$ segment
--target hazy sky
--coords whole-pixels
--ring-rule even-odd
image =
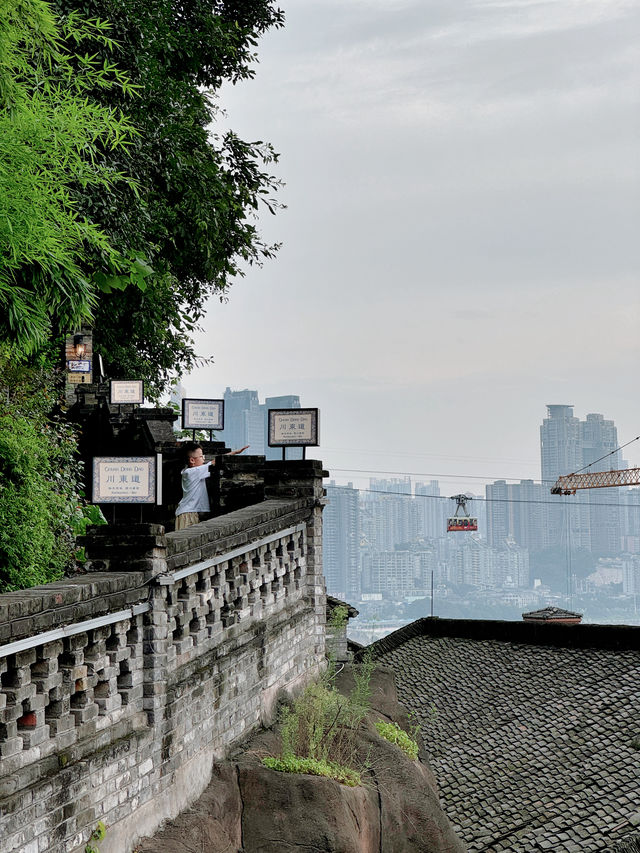
[[[321,448],[308,455],[322,459],[339,483],[369,476],[342,470],[413,472],[418,480],[457,474],[442,489],[482,491],[483,479],[540,477],[539,428],[547,403],[574,404],[576,416],[599,411],[616,422],[621,444],[639,435],[640,224],[640,3],[621,0],[291,0],[285,4],[286,27],[261,39],[256,79],[222,90],[229,125],[243,138],[269,140],[282,155],[276,172],[286,184],[280,195],[288,209],[260,221],[266,239],[284,242],[276,260],[251,270],[230,289],[228,304],[212,302],[198,349],[215,357],[215,365],[195,372],[184,383],[191,396],[221,396],[226,386],[258,389],[260,396],[294,393],[321,410]],[[624,456],[640,466],[639,441]]]

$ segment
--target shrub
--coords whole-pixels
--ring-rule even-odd
[[[280,716],[282,751],[279,758],[262,759],[266,766],[287,772],[313,772],[307,769],[301,769],[302,763],[310,761],[316,764],[303,766],[321,766],[332,770],[316,775],[328,775],[346,784],[359,784],[345,781],[346,778],[354,778],[353,773],[359,778],[359,774],[353,766],[357,760],[356,732],[369,709],[370,678],[374,663],[368,656],[361,664],[354,666],[355,687],[349,696],[344,696],[336,690],[334,674],[330,671],[321,681],[309,685],[291,705],[283,707]]]
[[[73,563],[75,542],[71,521],[81,501],[78,490],[79,466],[75,456],[76,442],[74,428],[52,412],[56,401],[53,378],[33,369],[10,367],[0,359],[0,463],[0,592],[22,589],[49,582],[62,576],[65,569]]]
[[[410,759],[414,760],[417,758],[419,749],[416,741],[412,738],[395,723],[386,723],[379,719],[375,724],[377,731],[384,739],[400,748]]]
[[[268,767],[281,772],[298,773],[314,775],[331,778],[343,784],[353,787],[361,785],[361,777],[359,772],[350,768],[335,763],[308,758],[302,758],[295,756],[277,757],[264,757],[263,764]]]

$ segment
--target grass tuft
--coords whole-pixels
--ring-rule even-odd
[[[395,723],[386,723],[381,720],[375,721],[375,726],[378,732],[384,739],[400,748],[410,759],[414,760],[417,758],[419,749],[416,741],[412,738]]]

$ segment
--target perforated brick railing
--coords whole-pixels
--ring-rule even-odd
[[[0,853],[68,853],[82,847],[99,819],[109,827],[100,851],[126,853],[139,836],[153,832],[164,818],[187,806],[206,787],[212,763],[235,741],[269,716],[279,690],[291,688],[316,674],[324,659],[324,586],[321,563],[321,465],[306,462],[307,479],[297,470],[298,483],[308,487],[301,498],[292,497],[291,476],[286,481],[287,498],[278,496],[180,532],[168,534],[153,524],[97,531],[89,547],[90,565],[103,570],[32,590],[0,596]]]

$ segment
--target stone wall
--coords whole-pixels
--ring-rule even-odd
[[[317,674],[324,661],[325,599],[321,560],[322,469],[319,462],[286,462],[280,475],[272,468],[269,499],[167,536],[160,525],[97,528],[87,542],[90,574],[30,590],[0,596],[0,853],[64,853],[82,849],[98,820],[108,827],[101,853],[129,853],[138,837],[153,833],[165,818],[174,816],[197,798],[207,785],[213,764],[233,743],[270,718],[279,690],[291,690]]]

